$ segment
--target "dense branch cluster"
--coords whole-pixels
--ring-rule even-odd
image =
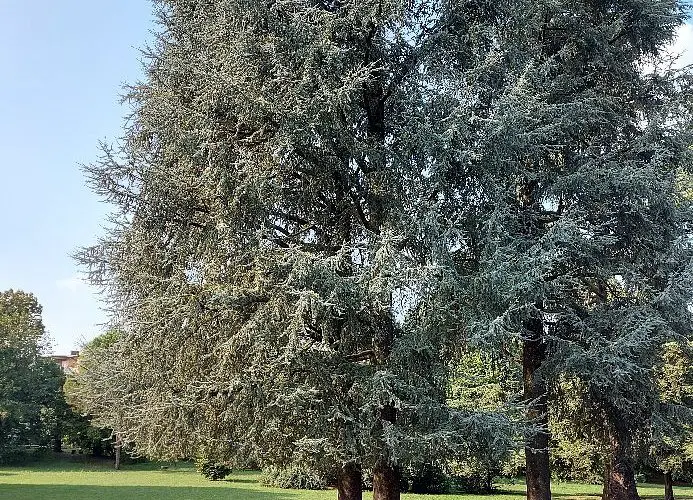
[[[660,399],[654,369],[661,362],[663,346],[691,340],[691,195],[680,188],[691,170],[691,74],[659,64],[683,17],[682,5],[672,0],[568,1],[367,0],[356,2],[170,0],[157,2],[157,42],[147,50],[146,81],[129,87],[125,98],[133,107],[123,140],[86,169],[92,188],[115,207],[109,234],[78,255],[93,282],[103,286],[122,337],[80,375],[85,402],[103,399],[97,417],[143,453],[168,458],[200,456],[278,464],[294,461],[329,463],[336,472],[341,495],[360,485],[362,469],[373,470],[375,498],[393,498],[400,467],[468,454],[482,442],[505,452],[526,432],[529,495],[545,499],[549,482],[529,471],[548,467],[546,431],[547,405],[572,383],[580,387],[591,421],[612,443],[609,498],[627,498],[636,488],[628,484],[629,435],[649,425]],[[451,374],[463,351],[475,351],[511,366],[522,363],[529,422],[516,421],[517,398],[488,411],[449,403]]]

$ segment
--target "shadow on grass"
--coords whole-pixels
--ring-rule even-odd
[[[570,500],[594,500],[603,498],[601,492],[589,491],[557,492],[560,486],[552,488],[552,497]],[[524,497],[524,491],[510,490],[499,488],[489,494],[488,496],[519,496]],[[693,500],[693,494],[685,493],[679,493],[675,487],[674,491],[676,500]],[[640,494],[641,500],[661,500],[663,496],[663,485],[662,488],[662,495]],[[474,495],[483,498],[484,495]]]
[[[693,500],[693,495],[690,495],[680,494],[676,492],[676,489],[674,489],[674,494],[676,499],[679,500]],[[646,500],[656,500],[654,499],[661,500],[663,497],[663,492],[662,495],[640,495],[641,499]]]
[[[463,490],[455,491],[454,494],[469,496],[489,497],[502,496],[524,496],[524,492],[509,490],[498,487],[488,492],[476,493],[469,493]]]
[[[601,498],[602,495],[600,491],[599,493],[592,491],[578,491],[566,493],[557,493],[552,490],[552,496],[566,498],[572,498],[570,497],[579,498]]]
[[[558,497],[568,499],[586,499],[590,500],[595,499],[601,499],[602,497],[601,493],[589,492],[583,492],[561,493],[552,492],[552,497]],[[663,492],[662,495],[646,495],[640,494],[640,498],[643,500],[661,500],[663,496]],[[693,500],[693,495],[679,494],[675,492],[675,498],[678,500]]]
[[[260,491],[241,488],[176,487],[159,486],[115,486],[111,487],[87,485],[37,485],[15,484],[0,484],[0,498],[4,499],[23,500],[49,499],[54,500],[120,500],[127,499],[168,500],[290,500],[296,499],[301,495],[291,492]]]
[[[106,472],[115,471],[113,460],[108,458],[85,456],[63,458],[58,455],[57,457],[52,457],[42,460],[33,461],[24,465],[10,465],[5,467],[11,469],[15,469],[24,471],[55,472]],[[122,464],[121,469],[122,471],[180,472],[189,472],[195,470],[193,465],[185,462],[173,463],[145,462],[139,463]]]
[[[96,464],[84,463],[75,463],[65,464],[58,462],[53,463],[49,462],[40,463],[28,464],[24,466],[13,466],[7,468],[23,472],[31,471],[34,472],[87,472],[105,472],[116,471],[113,467],[107,467]]]

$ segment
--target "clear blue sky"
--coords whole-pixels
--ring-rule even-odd
[[[88,340],[100,332],[104,318],[92,290],[78,280],[78,268],[69,256],[77,247],[93,243],[98,235],[107,209],[86,187],[78,164],[96,159],[98,140],[119,138],[126,108],[119,104],[122,83],[136,81],[141,75],[139,48],[149,39],[152,26],[151,5],[145,0],[0,0],[0,169],[0,290],[11,288],[33,292],[43,306],[44,322],[58,352],[66,352],[79,346],[81,336]]]
[[[146,0],[0,0],[0,153],[0,290],[11,288],[33,292],[44,307],[44,322],[54,342],[55,352],[65,353],[101,332],[105,317],[99,309],[98,296],[79,279],[79,270],[69,255],[79,247],[93,243],[100,233],[107,209],[86,187],[78,165],[96,159],[98,140],[119,138],[126,109],[118,104],[122,83],[136,81],[141,75],[138,49],[150,38],[149,31],[152,27],[151,4]],[[685,60],[693,63],[693,30],[689,24],[683,31],[675,51],[686,51]]]

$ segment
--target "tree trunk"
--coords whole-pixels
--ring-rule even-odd
[[[675,500],[673,488],[673,480],[671,471],[664,471],[664,489],[665,491],[664,500]]]
[[[526,400],[534,402],[528,411],[528,419],[540,426],[541,430],[530,437],[525,448],[526,470],[527,500],[551,500],[549,453],[549,443],[546,388],[545,382],[536,373],[547,356],[543,338],[543,322],[538,318],[532,318],[525,322],[527,336],[523,342],[523,368],[524,396]]]
[[[400,500],[400,475],[398,470],[383,457],[376,463],[373,473],[373,500]],[[387,404],[381,411],[381,418],[383,422],[388,422],[392,424],[396,423],[397,411],[393,405]]]
[[[618,415],[614,415],[609,429],[610,445],[610,454],[607,472],[605,475],[605,483],[603,500],[640,500],[635,481],[635,475],[630,458],[631,443],[629,431],[622,420]]]
[[[551,500],[550,480],[549,445],[546,383],[537,372],[546,358],[546,347],[544,341],[544,322],[541,315],[542,303],[538,302],[531,316],[525,319],[523,326],[525,331],[522,345],[524,398],[530,405],[527,412],[528,419],[540,427],[540,431],[529,437],[525,447],[527,500]],[[516,187],[516,198],[522,214],[523,230],[524,236],[528,241],[535,240],[540,236],[541,229],[534,216],[538,206],[536,191],[538,184],[536,180],[523,179]]]
[[[338,472],[337,477],[337,482],[338,500],[362,500],[362,475],[361,468],[357,463],[350,462],[342,467]]]
[[[62,429],[59,423],[56,427],[52,440],[52,448],[55,453],[59,453],[62,452]]]
[[[62,423],[65,418],[65,411],[57,410],[56,413],[56,418],[55,425],[52,430],[52,434],[51,439],[53,452],[58,453],[62,452],[62,447],[63,427]]]
[[[400,481],[399,472],[392,466],[381,461],[375,468],[373,474],[373,500],[400,500]]]
[[[117,434],[114,447],[115,457],[114,469],[119,470],[120,468],[121,456],[121,452],[122,442],[119,434]]]
[[[387,98],[385,94],[383,72],[379,71],[363,88],[363,103],[367,118],[367,136],[377,144],[369,154],[369,160],[373,165],[368,183],[371,189],[364,198],[370,217],[370,221],[365,217],[358,201],[355,201],[355,210],[364,227],[373,232],[379,234],[381,225],[385,218],[385,201],[388,192],[377,179],[387,167],[387,159],[383,147],[386,138],[385,115],[385,103]],[[377,462],[373,472],[373,500],[400,500],[399,473],[385,457],[386,453],[383,448],[383,454]],[[390,294],[390,309],[378,318],[381,328],[376,329],[373,341],[375,365],[385,366],[391,352],[395,336],[395,327],[393,319],[392,296]],[[365,56],[365,65],[380,58],[373,40],[378,28],[375,23],[371,22]],[[381,411],[380,419],[384,422],[395,423],[397,415],[396,408],[388,404]]]

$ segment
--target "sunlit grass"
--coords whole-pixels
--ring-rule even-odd
[[[284,490],[264,487],[259,482],[259,473],[249,471],[234,472],[227,480],[214,482],[204,479],[188,464],[170,464],[163,468],[156,464],[139,464],[126,466],[120,471],[112,470],[107,464],[82,461],[51,461],[23,467],[0,467],[0,499],[27,500],[45,499],[58,500],[129,500],[142,499],[209,500],[214,499],[247,500],[335,500],[336,494],[335,490],[317,491]],[[492,495],[439,495],[433,496],[405,494],[402,499],[411,500],[433,497],[438,500],[521,500],[524,496],[524,485],[520,483],[503,482]],[[576,483],[553,483],[553,497],[567,500],[595,500],[601,497],[601,486]],[[662,485],[639,485],[639,493],[646,498],[663,498]],[[693,487],[679,487],[675,490],[678,499],[693,500]],[[370,493],[366,492],[363,498],[371,499]]]

